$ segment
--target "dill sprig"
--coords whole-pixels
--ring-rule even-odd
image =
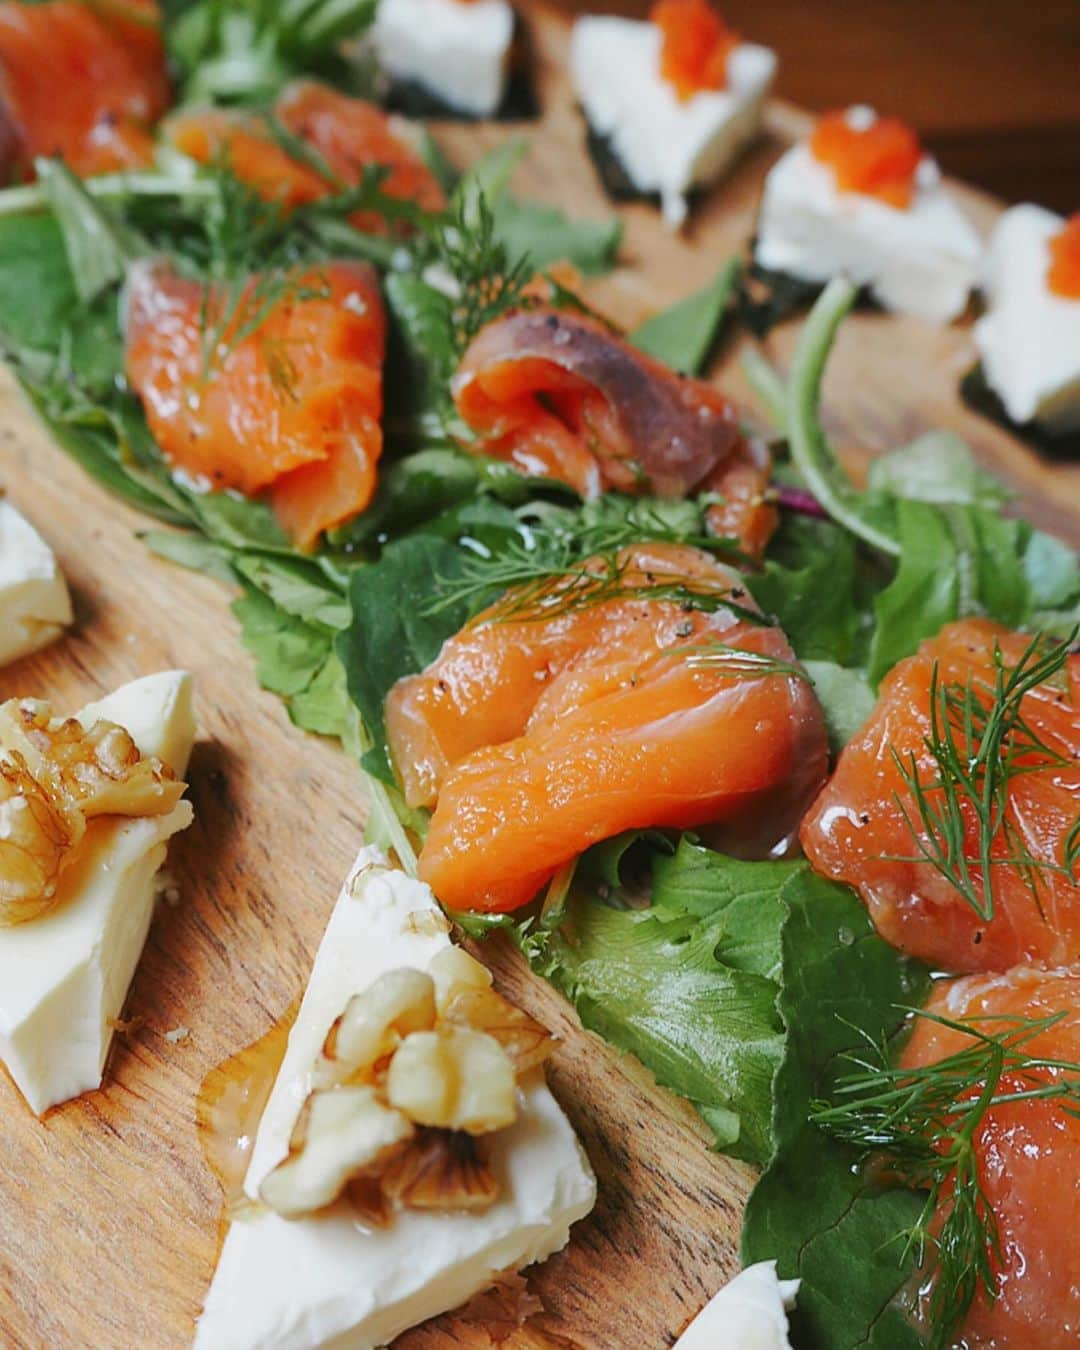
[[[936,1276],[929,1306],[933,1347],[943,1347],[981,1289],[989,1301],[996,1299],[995,1265],[1003,1260],[998,1224],[981,1182],[975,1143],[988,1112],[1000,1106],[1038,1100],[1059,1100],[1067,1113],[1080,1116],[1080,1064],[1029,1054],[1027,1046],[1066,1017],[1065,1010],[1037,1019],[1002,1014],[955,1020],[923,1010],[905,1010],[967,1037],[971,1043],[935,1063],[917,1067],[892,1065],[888,1045],[859,1032],[868,1049],[843,1056],[853,1069],[837,1078],[832,1102],[813,1102],[810,1119],[832,1136],[856,1148],[864,1159],[879,1159],[882,1172],[928,1194],[915,1224],[903,1235],[902,1264],[914,1253],[918,1267]]]
[[[201,334],[203,378],[208,380],[233,351],[257,330],[280,304],[323,298],[330,293],[324,282],[305,280],[296,238],[286,228],[286,212],[280,203],[268,202],[234,176],[223,163],[212,169],[218,190],[206,213],[208,273],[203,285],[199,322]]]
[[[551,618],[619,598],[668,599],[694,610],[728,608],[758,624],[767,622],[759,613],[736,603],[740,597],[728,587],[709,586],[707,579],[658,577],[637,581],[632,575],[631,559],[622,552],[637,543],[668,542],[724,553],[731,551],[726,540],[703,535],[689,535],[673,528],[647,508],[635,507],[623,517],[591,522],[519,522],[518,533],[496,551],[480,547],[465,557],[457,576],[439,579],[435,596],[426,605],[422,613],[431,616],[452,608],[475,612],[494,605],[485,622],[526,621]]]
[[[512,259],[504,242],[499,238],[493,213],[484,196],[478,193],[451,206],[446,213],[423,222],[430,253],[428,262],[440,268],[453,283],[448,296],[452,346],[457,356],[461,356],[481,329],[512,308],[524,302],[524,291],[534,272],[528,254]]]
[[[926,862],[960,893],[976,913],[987,922],[994,918],[993,869],[1002,866],[1015,866],[1038,904],[1038,881],[1045,872],[1072,876],[1080,853],[1080,816],[1069,831],[1061,864],[1032,856],[1009,813],[1010,784],[1022,775],[1069,763],[1067,759],[1042,739],[1022,714],[1023,699],[1035,688],[1052,681],[1063,670],[1076,630],[1060,644],[1040,634],[1033,638],[1014,667],[1007,667],[995,642],[993,685],[971,678],[966,682],[942,682],[937,662],[932,669],[929,690],[930,729],[923,742],[932,764],[929,777],[921,771],[915,752],[904,758],[894,748],[892,758],[915,805],[912,811],[897,793],[894,797],[918,849],[918,858],[902,860]],[[969,823],[974,822],[976,837],[974,850],[967,845]],[[1006,843],[1006,856],[994,856],[999,839]]]

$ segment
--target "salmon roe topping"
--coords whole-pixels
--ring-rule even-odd
[[[1049,247],[1051,260],[1047,275],[1048,286],[1053,293],[1065,298],[1080,299],[1080,211],[1068,220],[1060,231],[1049,240]]]
[[[916,133],[900,119],[893,117],[878,117],[863,127],[844,110],[825,114],[819,121],[810,139],[810,150],[817,160],[831,169],[839,190],[874,196],[894,207],[908,208],[915,191],[917,170],[923,154]]]
[[[699,92],[724,89],[727,84],[728,59],[740,40],[706,0],[657,0],[650,13],[650,20],[661,32],[660,74],[670,84],[681,101],[686,101]]]

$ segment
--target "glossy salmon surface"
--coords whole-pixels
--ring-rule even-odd
[[[102,0],[92,5],[55,0],[45,4],[0,3],[0,177],[7,180],[32,177],[34,157],[61,156],[74,173],[85,176],[143,166],[153,162],[152,126],[168,108],[171,98],[158,6],[150,0]]]
[[[995,643],[1006,668],[1016,668],[1032,639],[985,620],[973,619],[951,624],[885,677],[871,719],[842,752],[834,776],[811,810],[800,833],[803,847],[815,870],[858,889],[880,933],[894,945],[945,971],[1003,970],[1023,962],[1068,963],[1080,960],[1080,888],[1064,870],[1068,838],[1080,811],[1080,655],[1072,654],[1054,680],[1033,690],[1021,701],[1022,718],[1047,750],[1025,757],[1022,771],[1008,777],[1006,820],[994,836],[992,874],[993,918],[984,919],[952,882],[919,854],[930,839],[916,799],[901,770],[914,755],[918,779],[934,809],[942,807],[939,771],[924,742],[930,733],[930,686],[936,663],[939,682],[966,688],[969,682],[983,707],[989,707],[995,679]],[[980,894],[979,831],[971,801],[961,800],[963,853]],[[1018,856],[1025,848],[1037,866],[1027,871],[1004,860]],[[952,730],[954,743],[963,730]]]
[[[716,517],[749,552],[760,553],[776,524],[776,513],[765,497],[771,466],[767,448],[757,444],[752,453],[742,439],[734,407],[708,383],[680,376],[618,337],[602,321],[587,315],[541,306],[512,312],[485,326],[468,347],[452,386],[458,413],[476,435],[474,448],[509,461],[525,474],[553,477],[569,484],[587,499],[607,489],[677,498],[705,488],[724,496],[729,470],[740,508],[728,518]]]
[[[360,183],[366,168],[381,168],[387,171],[380,188],[387,195],[434,212],[446,204],[441,186],[408,139],[407,125],[365,100],[349,97],[315,81],[294,81],[281,92],[272,113],[285,132],[303,142],[312,152],[310,160],[291,155],[259,116],[234,110],[196,109],[175,115],[166,125],[166,135],[178,149],[204,165],[224,160],[236,175],[266,199],[290,208],[336,195]],[[384,216],[374,211],[357,211],[350,218],[357,229],[384,234],[389,228]]]
[[[973,1350],[1065,1350],[1080,1343],[1080,1119],[1059,1100],[1032,1100],[1001,1104],[988,1110],[973,1137],[981,1186],[997,1221],[1002,1258],[993,1260],[997,1299],[979,1294],[958,1334],[958,1343]],[[1080,969],[1040,970],[1021,966],[999,976],[971,976],[939,985],[929,1004],[930,1011],[954,1021],[971,1019],[992,1035],[1000,1035],[1006,1024],[980,1018],[1019,1017],[1036,1020],[1064,1012],[1063,1019],[1031,1039],[1023,1048],[1023,1054],[1077,1065],[1080,1060]],[[919,1018],[902,1060],[911,1067],[931,1064],[972,1046],[971,1037]],[[997,1092],[1025,1091],[1039,1084],[1076,1076],[1076,1071],[1047,1068],[1003,1077]]]
[[[410,804],[435,806],[419,869],[444,903],[452,909],[512,910],[528,902],[562,866],[592,844],[636,826],[716,827],[716,844],[759,856],[784,851],[827,767],[824,715],[808,681],[788,668],[747,674],[708,664],[718,644],[790,664],[794,659],[783,633],[760,622],[738,575],[695,548],[646,543],[583,567],[609,587],[606,599],[573,582],[574,602],[560,601],[561,580],[539,593],[512,592],[447,643],[431,668],[394,686],[386,710],[391,751]],[[609,591],[614,566],[619,590]]]
[[[283,279],[276,297],[253,278],[233,307],[217,292],[205,293],[203,283],[177,275],[166,262],[137,264],[129,276],[126,305],[126,369],[131,386],[141,399],[152,432],[170,464],[206,488],[232,489],[250,497],[267,492],[281,523],[299,547],[312,548],[322,532],[346,521],[367,505],[373,493],[381,448],[382,372],[386,327],[376,274],[367,263],[337,262]]]

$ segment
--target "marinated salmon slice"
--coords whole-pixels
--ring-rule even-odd
[[[108,0],[93,4],[52,0],[43,4],[0,3],[0,178],[29,178],[36,156],[59,156],[81,177],[146,165],[153,160],[152,126],[168,108],[171,99],[158,7],[152,0]]]
[[[382,370],[386,324],[375,271],[365,263],[337,262],[279,279],[277,296],[254,277],[232,306],[220,292],[177,274],[166,262],[136,264],[129,275],[126,304],[126,370],[159,446],[173,467],[211,488],[235,490],[250,497],[267,491],[279,520],[299,547],[312,548],[320,535],[364,509],[373,495],[381,447]]]
[[[973,1138],[980,1184],[997,1223],[1000,1257],[992,1257],[996,1300],[980,1292],[957,1335],[957,1344],[973,1347],[1061,1350],[1080,1344],[1080,1117],[1061,1099],[1037,1099],[1000,1104],[988,1109]],[[970,976],[937,986],[928,1011],[953,1021],[964,1020],[998,1038],[1009,1025],[995,1018],[1042,1020],[1063,1013],[1062,1019],[1031,1038],[1022,1047],[1024,1055],[1076,1065],[1080,1060],[1080,969],[1048,970],[1019,967],[997,976]],[[970,1035],[919,1018],[902,1059],[910,1067],[934,1064],[973,1045]],[[1042,1068],[1003,1076],[997,1092],[1003,1094],[1076,1077],[1076,1070]],[[947,1212],[951,1196],[944,1194],[940,1213]]]
[[[745,550],[758,556],[776,525],[776,513],[766,496],[771,466],[768,451],[760,443],[751,448],[742,439],[733,405],[710,384],[678,375],[624,341],[595,317],[540,306],[511,312],[486,326],[468,347],[452,386],[457,410],[477,438],[471,447],[512,462],[523,474],[557,477],[588,499],[608,489],[678,498],[705,487],[727,500],[728,473],[739,509],[715,515],[712,527],[732,531]]]
[[[559,868],[592,844],[636,826],[717,827],[725,833],[715,842],[761,855],[783,850],[826,771],[827,753],[823,715],[809,683],[788,666],[794,659],[782,632],[760,622],[738,575],[695,548],[644,543],[585,565],[576,578],[509,594],[447,642],[433,666],[393,687],[385,710],[391,751],[410,804],[435,806],[419,869],[445,904],[454,909],[512,910],[528,902]],[[725,650],[758,654],[753,674]]]
[[[880,934],[893,944],[945,971],[1003,970],[1023,962],[1070,963],[1080,959],[1080,888],[1066,869],[1068,839],[1080,809],[1080,655],[1070,655],[1056,677],[1030,691],[1018,705],[1028,732],[1020,731],[1005,746],[1016,755],[1029,731],[1045,749],[1022,757],[1022,770],[1008,774],[1006,815],[993,837],[991,873],[992,918],[984,918],[951,878],[921,856],[934,842],[910,782],[912,756],[925,805],[939,813],[946,805],[939,762],[925,744],[931,733],[931,685],[936,667],[938,690],[950,686],[961,695],[969,688],[983,710],[992,707],[996,676],[995,645],[1006,670],[1018,667],[1032,639],[985,620],[971,619],[952,624],[895,668],[883,682],[876,708],[865,727],[842,751],[834,776],[808,815],[801,832],[802,845],[815,870],[858,889]],[[960,849],[981,907],[980,831],[972,802],[961,794]],[[965,735],[954,714],[945,735],[963,753]],[[1023,867],[1007,860],[1030,854],[1031,866]]]
[[[365,100],[348,97],[314,81],[294,81],[283,90],[272,112],[286,132],[302,140],[313,153],[310,163],[293,157],[274,135],[264,118],[234,110],[198,109],[175,115],[166,125],[166,135],[179,150],[203,164],[225,161],[234,174],[266,199],[292,208],[329,197],[359,184],[366,168],[377,167],[387,170],[380,189],[390,197],[413,202],[425,210],[438,211],[446,205],[442,189],[409,140],[407,125]],[[385,233],[389,228],[382,214],[361,210],[350,217],[356,227],[370,233]]]

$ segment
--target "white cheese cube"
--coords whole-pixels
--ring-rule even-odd
[[[381,66],[393,79],[418,84],[452,109],[475,117],[490,117],[499,110],[507,85],[514,32],[514,12],[507,0],[380,0],[373,29],[373,41]]]
[[[818,161],[804,142],[786,152],[767,176],[757,227],[755,257],[763,267],[812,282],[824,282],[840,274],[867,288],[885,308],[945,324],[963,311],[977,276],[982,247],[979,235],[943,187],[935,161],[925,156],[919,166],[916,190],[908,208],[898,208],[874,196],[838,190],[832,169]]]
[[[974,337],[988,384],[1000,397],[1010,417],[1019,424],[1034,421],[1054,432],[1064,433],[1080,428],[1080,300],[1057,295],[1049,289],[1047,275],[1050,264],[1049,240],[1065,226],[1063,218],[1036,205],[1019,205],[1003,213],[991,238],[984,269],[983,284],[988,310],[975,326]]]
[[[800,1280],[781,1281],[777,1278],[775,1261],[765,1261],[748,1267],[721,1289],[692,1322],[676,1343],[674,1350],[790,1350],[786,1310],[793,1308]]]
[[[676,229],[687,215],[686,196],[694,187],[711,183],[721,177],[760,129],[765,99],[776,72],[776,56],[769,48],[742,43],[730,53],[727,89],[701,92],[682,102],[660,73],[661,31],[653,24],[614,17],[586,16],[574,23],[571,46],[571,75],[575,91],[592,129],[607,140],[635,187],[643,193],[659,193],[665,220]]]
[[[51,550],[44,540],[8,500],[0,497],[0,667],[38,650],[56,639],[73,618],[68,590],[62,573]]]
[[[146,939],[154,905],[154,878],[164,859],[169,838],[192,823],[192,805],[182,800],[168,815],[137,819],[99,818],[90,822],[84,855],[62,877],[57,904],[44,916],[0,931],[0,1056],[31,1108],[39,1115],[51,1106],[99,1086],[113,1031]],[[190,676],[183,672],[165,672],[128,684],[78,715],[85,725],[104,717],[126,728],[143,754],[157,754],[178,773],[184,772],[194,737]]]
[[[499,1273],[540,1261],[566,1244],[571,1224],[589,1212],[595,1201],[595,1179],[572,1129],[538,1071],[521,1085],[518,1121],[490,1137],[490,1161],[504,1189],[495,1204],[483,1213],[399,1212],[386,1230],[364,1229],[346,1201],[307,1218],[288,1220],[264,1209],[236,1219],[229,1228],[194,1343],[200,1350],[308,1350],[331,1343],[357,1350],[384,1345],[412,1325],[455,1307],[488,1286]],[[288,1151],[289,1138],[311,1086],[311,1071],[330,1027],[348,1000],[386,971],[400,967],[426,968],[434,954],[449,945],[445,921],[428,887],[391,868],[376,848],[362,850],[331,915],[284,1058],[257,1134],[245,1183],[246,1194],[256,1200],[262,1181]]]

